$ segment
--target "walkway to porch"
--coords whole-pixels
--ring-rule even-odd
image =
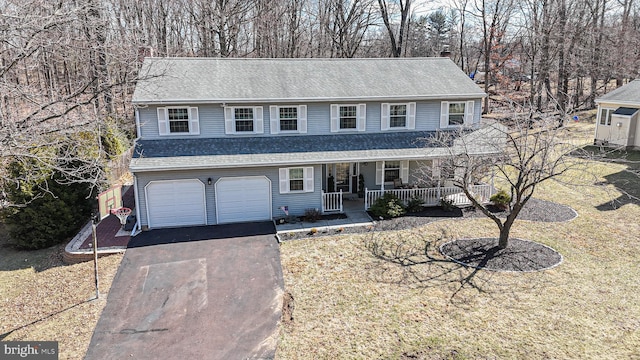
[[[342,209],[347,218],[330,220],[321,220],[314,222],[302,222],[294,223],[276,224],[276,229],[278,233],[305,231],[309,231],[314,228],[321,232],[324,229],[334,229],[343,227],[362,226],[373,225],[374,223],[364,209],[364,199],[349,196],[345,196],[342,201]]]

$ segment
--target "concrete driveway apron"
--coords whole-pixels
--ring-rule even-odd
[[[179,229],[155,230],[143,233],[132,239],[112,285],[105,308],[96,327],[85,359],[269,359],[274,358],[282,305],[283,282],[279,250],[271,223],[246,226],[238,224]]]

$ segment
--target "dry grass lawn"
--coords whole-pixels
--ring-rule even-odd
[[[497,227],[487,219],[446,220],[408,231],[336,236],[285,242],[280,248],[286,288],[294,297],[293,321],[282,326],[277,356],[281,359],[640,359],[640,205],[629,203],[616,210],[599,210],[597,206],[621,195],[615,186],[571,186],[549,181],[538,189],[536,197],[572,206],[580,217],[565,223],[539,223],[519,221],[514,226],[511,236],[537,241],[552,247],[564,255],[564,262],[552,270],[530,273],[504,273],[472,270],[439,260],[437,251],[428,250],[435,260],[425,256],[423,250],[426,243],[438,243],[448,239],[497,236]],[[622,170],[624,165],[592,163],[591,169],[602,182]],[[593,133],[593,125],[571,124],[571,134],[589,140]],[[386,251],[386,257],[374,256],[372,244]],[[408,265],[407,258],[418,264]]]
[[[63,264],[61,256],[64,245],[36,251],[18,251],[6,246],[6,239],[0,239],[0,340],[9,341],[59,341],[59,359],[82,359],[86,352],[94,328],[102,311],[111,282],[122,258],[120,254],[99,258],[99,270],[101,299],[92,301],[95,295],[93,261],[68,266]]]

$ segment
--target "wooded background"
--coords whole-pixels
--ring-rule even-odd
[[[638,76],[640,61],[640,13],[636,0],[452,0],[442,4],[433,1],[389,0],[83,0],[0,0],[0,179],[14,183],[16,174],[6,171],[11,162],[19,161],[25,169],[20,176],[29,179],[42,167],[58,169],[66,179],[97,184],[104,178],[104,160],[118,154],[120,147],[104,141],[110,136],[118,137],[123,130],[132,131],[133,109],[129,101],[143,56],[270,57],[418,57],[439,56],[445,49],[464,72],[481,77],[486,93],[519,94],[512,99],[536,110],[567,114],[577,109],[592,109],[597,96]],[[487,97],[483,111],[491,112],[491,101]],[[96,145],[87,146],[94,138]]]

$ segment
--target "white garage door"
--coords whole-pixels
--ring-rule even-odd
[[[146,189],[146,194],[149,224],[150,228],[202,225],[206,225],[206,210],[204,190],[204,184],[200,181],[196,179],[187,179],[187,180],[153,181],[147,184]]]
[[[269,179],[263,176],[256,177],[232,177],[220,178],[216,184],[216,206],[218,223],[224,223],[271,220],[271,184]]]

